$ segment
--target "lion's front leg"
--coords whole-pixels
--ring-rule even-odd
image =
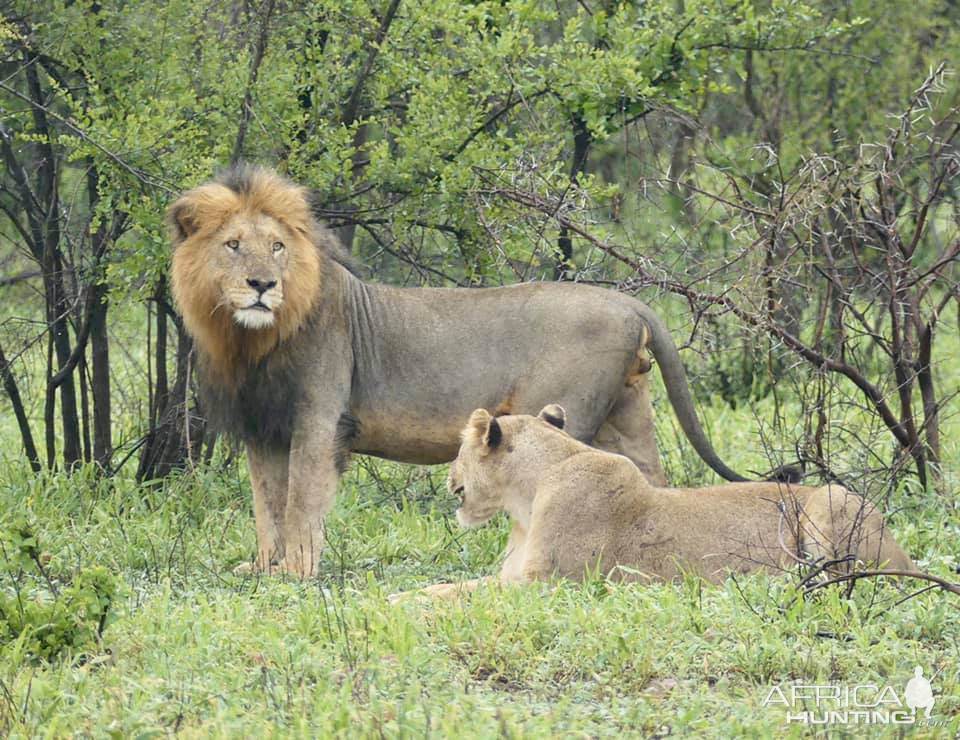
[[[417,599],[429,599],[454,600],[475,590],[483,584],[496,581],[496,577],[484,577],[465,581],[434,584],[423,588],[399,592],[388,596],[389,603],[394,605],[407,601]]]
[[[257,543],[257,552],[253,563],[243,563],[235,569],[235,573],[268,572],[278,565],[283,556],[284,545],[282,535],[286,507],[288,486],[289,452],[287,448],[273,449],[252,444],[247,444],[248,466],[253,493]]]
[[[497,582],[504,584],[525,582],[523,569],[525,564],[527,535],[526,531],[519,522],[514,521],[505,550],[505,557],[499,576],[490,576],[453,583],[441,583],[415,590],[399,592],[388,597],[390,604],[396,604],[414,598],[426,598],[452,600],[475,590],[483,584]]]
[[[336,462],[335,434],[307,434],[295,435],[290,456],[289,482],[283,528],[284,558],[280,566],[285,571],[304,577],[315,575],[324,541],[324,518],[333,506],[339,474]]]

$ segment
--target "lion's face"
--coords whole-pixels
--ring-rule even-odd
[[[482,525],[505,507],[504,496],[520,477],[514,466],[527,464],[544,441],[544,434],[554,436],[565,425],[564,409],[554,404],[544,408],[537,417],[525,416],[506,416],[495,418],[482,408],[474,411],[461,434],[461,445],[457,457],[450,466],[447,484],[450,491],[461,496],[460,505],[456,512],[457,521],[463,526],[470,527]]]
[[[321,277],[320,257],[317,242],[319,228],[310,211],[307,192],[271,172],[255,168],[240,168],[221,180],[205,184],[182,195],[171,207],[168,215],[175,247],[172,263],[172,291],[187,328],[207,358],[218,382],[235,383],[239,374],[301,328],[318,301]]]
[[[211,276],[220,292],[220,304],[230,312],[236,324],[248,329],[257,330],[273,327],[284,300],[284,284],[289,264],[289,251],[287,245],[295,237],[277,220],[264,214],[238,214],[229,220],[211,240]]]

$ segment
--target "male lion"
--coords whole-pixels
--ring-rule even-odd
[[[312,216],[306,191],[268,170],[241,166],[179,197],[168,213],[175,249],[172,260],[172,293],[198,349],[198,370],[206,411],[215,425],[245,440],[253,490],[258,546],[254,567],[264,571],[274,566],[301,574],[314,574],[323,537],[323,518],[332,505],[338,477],[351,451],[420,464],[444,463],[456,456],[461,422],[478,405],[494,413],[532,413],[554,398],[565,404],[577,420],[568,431],[579,440],[628,456],[653,482],[666,483],[657,453],[647,378],[649,348],[660,366],[671,404],[695,449],[710,466],[727,479],[743,480],[720,461],[698,423],[678,353],[662,322],[647,305],[619,293],[581,285],[540,283],[485,289],[402,289],[363,282],[354,275],[335,240]]]
[[[895,541],[880,513],[864,499],[837,485],[816,488],[771,482],[735,483],[698,489],[655,488],[626,457],[588,447],[562,431],[566,416],[561,406],[549,405],[536,417],[524,415],[493,417],[484,409],[475,410],[462,434],[461,450],[450,468],[448,487],[464,496],[455,516],[462,526],[480,525],[502,510],[509,513],[513,524],[499,581],[524,583],[558,576],[581,580],[591,570],[623,580],[671,579],[686,571],[717,583],[730,572],[783,571],[802,563],[824,566],[831,571],[850,569],[857,560],[912,571],[916,567]],[[487,578],[437,586],[393,596],[393,601],[416,592],[448,598],[475,587]]]

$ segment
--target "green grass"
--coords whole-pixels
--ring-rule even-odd
[[[909,598],[923,584],[863,582],[848,599],[841,590],[824,590],[816,598],[798,599],[789,578],[750,577],[709,588],[695,581],[649,586],[590,583],[483,589],[459,603],[387,605],[387,594],[437,581],[493,573],[507,532],[505,522],[464,532],[453,523],[451,498],[442,492],[442,467],[431,471],[399,465],[355,463],[342,482],[319,579],[304,583],[287,578],[235,578],[230,570],[253,553],[254,537],[247,478],[236,469],[195,471],[153,487],[139,487],[122,476],[106,482],[90,474],[33,476],[8,459],[0,476],[0,523],[26,522],[33,531],[47,572],[62,580],[100,565],[116,576],[121,589],[102,638],[45,663],[28,654],[24,635],[0,647],[0,734],[141,737],[175,732],[188,736],[614,736],[691,735],[709,737],[805,735],[802,725],[786,725],[783,707],[760,706],[773,684],[889,684],[901,693],[915,666],[945,667],[935,681],[935,719],[946,720],[954,733],[960,722],[960,600],[932,590]],[[946,500],[938,494],[900,494],[892,523],[899,538],[925,567],[949,577],[959,529]],[[0,582],[5,592],[50,602],[49,587],[28,566],[14,590],[16,567],[8,561]],[[916,729],[918,737],[944,731]]]

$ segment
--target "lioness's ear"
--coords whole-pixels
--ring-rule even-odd
[[[562,430],[565,425],[565,412],[563,408],[556,404],[550,404],[543,408],[538,415],[538,417],[555,427]]]
[[[483,438],[484,443],[491,449],[495,448],[500,444],[502,437],[502,430],[499,422],[496,418],[491,417],[485,434]]]
[[[471,414],[466,430],[470,430],[477,434],[485,445],[490,448],[494,448],[498,446],[502,437],[502,431],[498,421],[485,409],[477,409]]]
[[[476,409],[471,415],[468,422],[468,428],[473,429],[481,436],[485,433],[491,416],[485,409]]]

